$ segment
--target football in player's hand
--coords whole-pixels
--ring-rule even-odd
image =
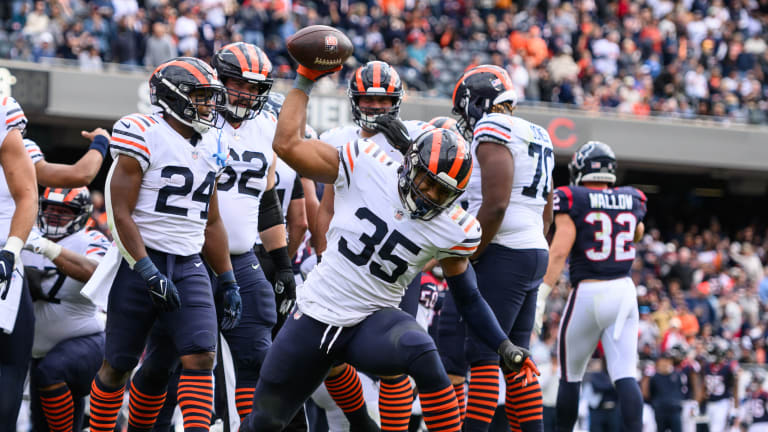
[[[329,70],[341,65],[353,52],[353,46],[349,38],[339,30],[332,27],[321,25],[314,25],[303,28],[287,39],[287,49],[291,56],[300,64],[307,68],[319,71]]]

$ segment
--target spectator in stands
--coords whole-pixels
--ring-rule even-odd
[[[171,37],[167,32],[167,24],[158,21],[152,24],[152,35],[146,39],[145,50],[144,65],[152,69],[166,61],[178,56],[176,46]]]

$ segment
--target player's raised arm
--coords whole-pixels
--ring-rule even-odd
[[[339,156],[337,150],[328,144],[316,139],[304,139],[304,133],[306,122],[306,111],[309,98],[309,90],[315,81],[302,75],[298,75],[295,86],[288,94],[282,108],[273,143],[273,147],[278,156],[302,176],[324,183],[333,183],[337,177],[339,165]],[[298,73],[302,72],[301,66]]]

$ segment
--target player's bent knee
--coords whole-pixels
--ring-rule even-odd
[[[108,361],[104,360],[98,374],[99,378],[103,384],[112,387],[117,387],[126,383],[130,375],[132,369],[123,370],[113,367]]]
[[[465,376],[456,375],[452,374],[448,374],[449,380],[450,380],[452,385],[459,385],[464,384],[466,380]]]
[[[212,370],[214,365],[215,357],[215,352],[205,352],[203,353],[189,354],[181,357],[181,361],[183,369],[194,370]]]
[[[238,381],[250,382],[254,382],[258,380],[261,366],[263,363],[265,353],[260,353],[263,355],[255,356],[250,356],[243,358],[235,358],[234,363]]]
[[[424,353],[409,364],[407,373],[415,380],[418,388],[423,392],[431,392],[441,390],[450,385],[451,383],[444,369],[437,351],[435,350]]]
[[[347,364],[346,363],[342,363],[342,364],[334,366],[331,368],[327,376],[327,378],[332,378],[337,376],[344,372],[347,366]]]
[[[397,344],[398,350],[404,357],[407,364],[411,363],[416,359],[428,352],[433,351],[437,356],[437,349],[432,338],[429,335],[419,328],[420,329],[409,330],[405,331],[399,338]]]

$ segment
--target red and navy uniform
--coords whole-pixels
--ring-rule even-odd
[[[577,236],[570,255],[570,278],[573,286],[577,286],[579,282],[586,279],[609,280],[629,276],[632,263],[635,257],[635,249],[633,241],[636,226],[644,217],[647,211],[646,198],[643,192],[631,186],[601,189],[594,189],[583,186],[564,186],[556,189],[553,200],[555,214],[568,213],[576,226]]]
[[[737,362],[720,362],[707,364],[704,368],[704,377],[707,394],[707,401],[714,402],[724,399],[730,399],[733,395],[733,390],[732,386],[738,367]]]
[[[761,389],[749,393],[745,404],[745,408],[752,424],[764,423],[768,423],[768,392]]]

